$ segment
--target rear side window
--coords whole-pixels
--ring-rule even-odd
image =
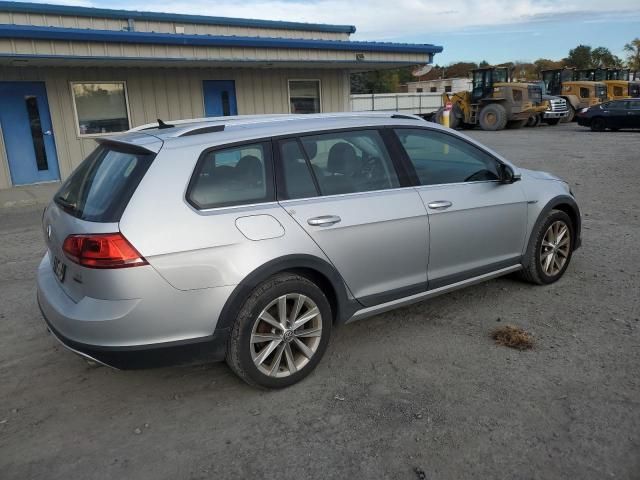
[[[435,131],[420,129],[395,129],[400,141],[414,167],[421,185],[430,185],[482,181],[494,181],[499,179],[498,170],[498,163],[493,157],[474,146],[451,135]]]
[[[55,202],[68,213],[83,220],[110,223],[119,221],[125,208],[141,180],[155,157],[155,154],[110,144],[102,144],[88,156],[65,182],[54,198]]]
[[[187,200],[198,209],[205,209],[228,206],[258,203],[273,200],[273,185],[271,171],[271,142],[262,142],[214,150],[204,153],[198,164],[187,193]]]
[[[310,166],[315,177],[322,195],[330,195],[363,192],[388,189],[399,187],[399,180],[379,132],[375,130],[359,130],[307,136],[300,139]]]

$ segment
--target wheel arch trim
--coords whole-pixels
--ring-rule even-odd
[[[533,246],[532,238],[533,234],[543,221],[544,221],[545,217],[550,211],[555,209],[563,211],[569,215],[573,223],[574,233],[575,239],[573,247],[574,252],[581,244],[581,217],[580,210],[574,198],[568,195],[558,195],[548,201],[538,214],[537,218],[529,234],[526,253],[529,254]]]
[[[255,288],[270,277],[283,272],[300,272],[303,277],[305,271],[312,272],[316,275],[320,275],[331,286],[332,292],[324,292],[329,298],[330,303],[335,310],[333,314],[335,324],[343,324],[356,311],[363,306],[349,296],[345,282],[333,265],[323,259],[307,254],[293,254],[276,258],[260,266],[247,275],[234,289],[223,307],[216,325],[216,331],[227,329],[231,327],[244,302]]]

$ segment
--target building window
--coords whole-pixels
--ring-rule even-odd
[[[452,90],[452,86],[450,85],[444,87],[444,91],[447,93],[450,93]]]
[[[289,91],[290,113],[297,114],[302,114],[321,113],[320,80],[288,80]]]
[[[437,87],[430,87],[430,92],[432,93],[436,93],[437,91]]]
[[[418,88],[416,89],[417,93],[421,93],[423,92],[423,88]]]
[[[79,136],[98,135],[107,133],[122,132],[130,128],[125,82],[73,82],[71,86]]]

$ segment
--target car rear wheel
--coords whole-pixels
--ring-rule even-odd
[[[592,131],[600,132],[606,130],[606,123],[604,119],[599,117],[598,117],[591,119],[591,123],[590,126]]]
[[[551,210],[535,228],[531,236],[529,246],[523,262],[524,268],[521,272],[521,276],[524,280],[536,284],[550,284],[561,278],[570,263],[574,242],[574,234],[573,225],[569,216],[564,212],[557,210]]]
[[[258,286],[246,300],[238,315],[230,335],[227,353],[227,363],[238,376],[251,385],[267,388],[280,388],[292,385],[308,375],[315,367],[323,355],[330,338],[332,323],[331,307],[325,295],[314,283],[303,277],[294,274],[284,273],[275,276]]]

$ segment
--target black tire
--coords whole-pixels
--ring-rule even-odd
[[[526,124],[527,120],[512,120],[507,123],[506,128],[511,129],[519,129],[523,127]]]
[[[594,117],[596,118],[592,118],[590,125],[591,130],[595,132],[601,132],[606,130],[606,121],[604,118],[600,117]]]
[[[536,125],[537,120],[537,116],[535,115],[531,115],[526,121],[525,126],[528,127],[535,127]]]
[[[567,107],[569,111],[569,114],[561,119],[561,123],[568,123],[573,122],[575,118],[576,112],[572,105],[568,104]]]
[[[570,217],[564,212],[557,210],[551,210],[535,227],[531,235],[528,247],[523,260],[523,269],[520,273],[520,277],[524,280],[531,283],[541,285],[550,284],[560,279],[566,270],[570,262],[573,251],[575,238],[574,233],[574,228]],[[551,225],[558,222],[566,225],[570,236],[568,252],[564,263],[557,273],[550,275],[545,272],[541,263],[542,249],[542,244],[544,237]]]
[[[449,127],[453,129],[461,128],[460,127],[462,123],[463,114],[461,109],[458,104],[453,104],[452,108],[449,113]]]
[[[504,129],[507,123],[507,116],[505,108],[501,104],[491,103],[482,108],[479,114],[479,123],[482,129],[488,131],[495,131]]]
[[[301,380],[314,370],[321,359],[328,345],[331,333],[332,321],[332,313],[330,305],[322,290],[307,278],[290,273],[282,273],[276,275],[258,286],[247,299],[241,308],[230,333],[227,349],[226,360],[231,369],[242,379],[250,385],[265,388],[283,388],[291,385]],[[320,340],[315,351],[307,363],[295,372],[283,377],[269,376],[258,369],[252,357],[252,349],[251,338],[254,325],[259,322],[258,317],[265,308],[272,302],[282,295],[302,294],[312,300],[320,311],[321,333]],[[276,350],[273,358],[271,353],[266,358],[274,362]],[[284,357],[283,362],[287,363]]]
[[[553,126],[557,125],[560,121],[560,119],[558,118],[552,118],[544,120],[544,122],[551,126]]]

